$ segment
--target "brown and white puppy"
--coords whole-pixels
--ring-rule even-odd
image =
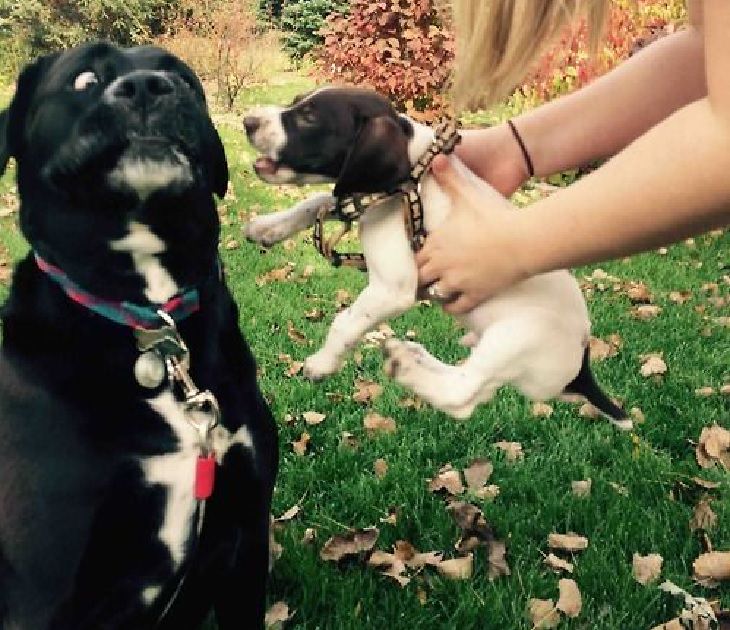
[[[573,275],[563,270],[535,276],[506,290],[459,318],[467,330],[471,354],[462,365],[446,365],[416,343],[391,339],[386,343],[387,369],[396,380],[434,406],[455,417],[468,417],[479,403],[489,401],[500,387],[509,383],[534,400],[545,400],[567,393],[582,394],[622,429],[631,429],[631,419],[602,392],[591,375],[588,350],[590,322],[585,302]],[[387,100],[375,92],[360,89],[324,88],[297,100],[289,107],[268,107],[251,112],[243,121],[249,140],[262,153],[253,166],[261,179],[274,184],[334,182],[334,196],[361,192],[386,191],[408,178],[411,167],[433,142],[433,130],[397,113]],[[336,316],[322,348],[305,361],[305,374],[314,380],[336,373],[348,351],[373,327],[415,305],[418,282],[417,270],[401,212],[401,200],[393,197],[370,208],[359,221],[362,245],[367,262],[369,283],[351,306]],[[268,246],[312,225],[322,204],[332,201],[333,195],[318,194],[285,211],[255,218],[247,227],[247,237]],[[421,187],[426,229],[430,232],[446,219],[451,210],[450,199],[427,173]],[[477,177],[457,162],[469,177]]]

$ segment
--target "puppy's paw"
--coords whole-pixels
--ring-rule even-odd
[[[280,218],[275,215],[266,215],[253,218],[244,228],[244,235],[250,241],[269,247],[285,239],[290,235]]]
[[[305,361],[303,370],[304,376],[311,380],[317,381],[336,373],[340,367],[340,362],[334,357],[321,351],[308,357]]]

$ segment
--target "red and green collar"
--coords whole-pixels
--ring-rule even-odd
[[[170,315],[175,322],[179,322],[200,309],[198,289],[189,289],[179,293],[163,304],[155,304],[141,305],[126,301],[114,301],[95,296],[79,287],[64,271],[46,261],[36,253],[34,253],[37,265],[43,272],[60,286],[71,300],[116,323],[136,329],[158,329],[165,323],[157,312],[161,310]]]

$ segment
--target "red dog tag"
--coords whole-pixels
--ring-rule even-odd
[[[198,457],[196,465],[195,490],[195,498],[198,500],[207,500],[212,494],[214,486],[216,462],[215,458],[212,454],[206,457],[202,456]]]

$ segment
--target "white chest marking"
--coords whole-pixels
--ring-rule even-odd
[[[174,155],[177,161],[164,161],[135,158],[122,158],[119,164],[108,176],[111,184],[117,186],[126,185],[134,190],[141,202],[145,202],[152,193],[173,185],[185,186],[192,183],[191,167],[187,158],[175,150]]]
[[[184,559],[186,546],[195,524],[194,517],[196,506],[194,491],[197,458],[199,453],[197,434],[186,418],[183,410],[171,392],[165,392],[149,402],[150,407],[164,419],[178,439],[178,449],[173,452],[144,459],[141,463],[146,483],[151,486],[160,485],[166,489],[164,516],[158,535],[163,544],[167,547],[176,569]]]
[[[129,225],[128,235],[111,243],[112,250],[129,253],[132,258],[135,269],[144,279],[146,286],[144,293],[151,302],[160,304],[166,302],[179,292],[179,288],[169,273],[161,264],[158,255],[166,250],[166,244],[144,224],[133,221]]]

